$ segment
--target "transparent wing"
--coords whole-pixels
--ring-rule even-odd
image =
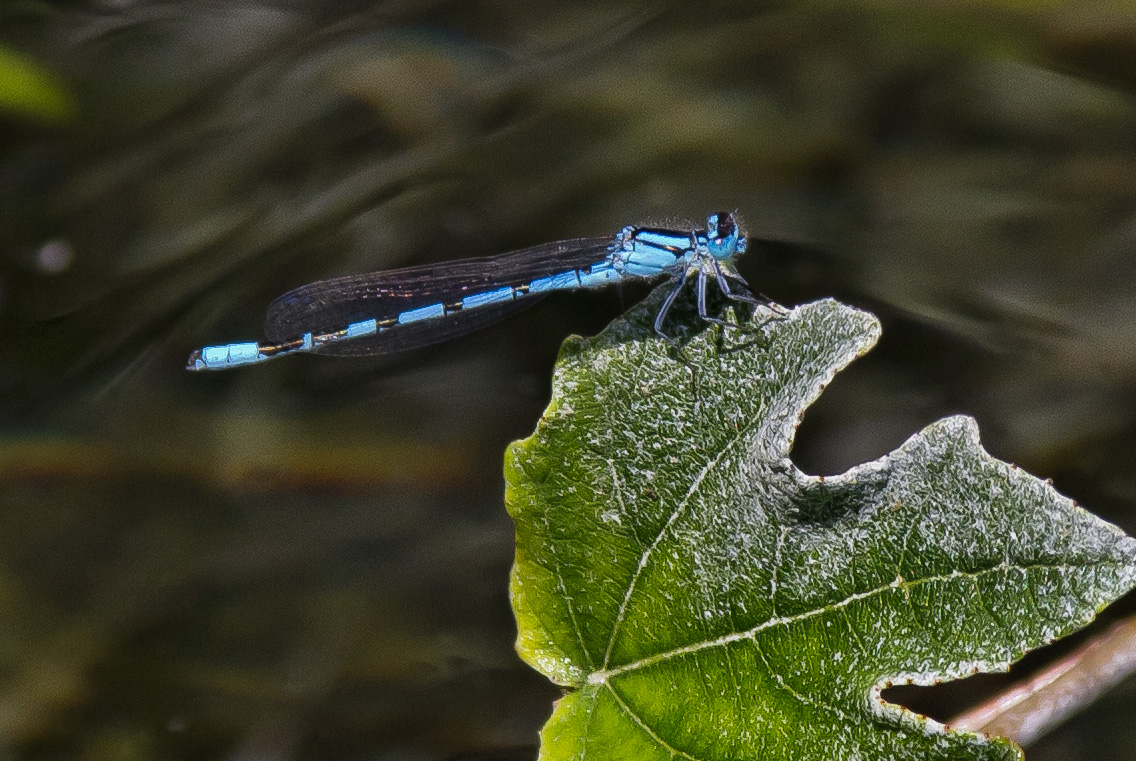
[[[612,241],[611,236],[553,242],[497,256],[437,263],[318,281],[292,290],[273,301],[266,313],[265,334],[270,340],[280,342],[296,339],[307,333],[325,333],[340,330],[348,325],[373,318],[382,321],[412,309],[436,303],[452,304],[466,296],[502,287],[524,285],[538,278],[589,266],[604,260]],[[441,317],[388,328],[375,336],[331,343],[318,350],[323,355],[364,355],[400,351],[440,341],[476,330],[532,305],[539,297],[527,296],[521,299],[462,311]]]

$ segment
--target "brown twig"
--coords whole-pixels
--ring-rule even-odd
[[[1023,746],[1027,746],[1088,705],[1109,689],[1136,670],[1136,615],[1118,623],[1102,634],[1043,671],[997,695],[980,705],[952,719],[949,723],[956,728],[1006,737]]]

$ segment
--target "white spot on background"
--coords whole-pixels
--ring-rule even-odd
[[[61,273],[67,270],[73,263],[75,256],[74,250],[68,242],[62,239],[54,239],[43,244],[35,255],[35,264],[41,272],[52,275]]]

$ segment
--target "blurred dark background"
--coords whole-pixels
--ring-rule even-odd
[[[1019,464],[1132,534],[1136,526],[1136,8],[1128,2],[730,2],[453,0],[196,2],[3,0],[0,16],[0,759],[446,759],[462,753],[528,759],[557,690],[516,658],[506,588],[513,531],[502,504],[502,449],[531,432],[548,397],[551,368],[563,337],[597,332],[644,291],[557,296],[504,325],[442,346],[380,359],[299,358],[222,374],[185,373],[185,356],[201,344],[260,338],[264,307],[282,291],[321,277],[493,253],[565,237],[613,233],[627,223],[700,222],[708,210],[737,209],[756,245],[741,267],[755,289],[787,305],[832,295],[877,313],[885,324],[881,346],[840,376],[806,418],[794,456],[806,471],[830,474],[886,453],[929,422],[955,411],[975,415],[992,454]],[[1132,680],[1028,750],[1030,759],[1136,759],[1136,685]],[[1000,675],[902,694],[906,704],[945,719],[1006,682]],[[1030,673],[1093,632],[1029,656],[1018,673]],[[1097,628],[1136,608],[1131,596],[1106,611]]]

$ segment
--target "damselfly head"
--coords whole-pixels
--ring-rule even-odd
[[[707,221],[707,249],[716,259],[729,259],[746,250],[746,239],[739,229],[735,215],[731,212],[718,212],[709,215]]]

